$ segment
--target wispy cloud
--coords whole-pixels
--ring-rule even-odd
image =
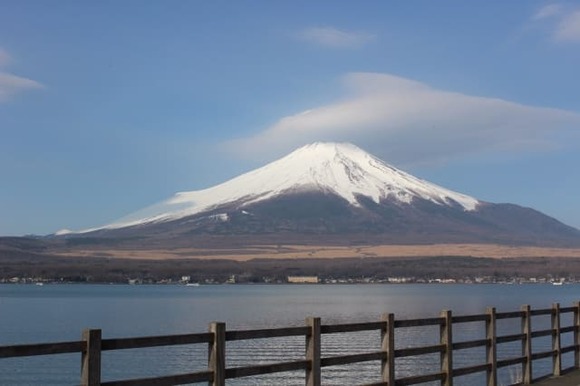
[[[439,162],[465,155],[495,152],[545,151],[562,145],[560,138],[580,126],[580,114],[556,109],[528,106],[500,99],[473,96],[433,88],[423,83],[387,74],[367,73],[350,73],[343,78],[347,91],[346,96],[341,100],[282,118],[271,126],[251,137],[243,138],[224,144],[228,151],[247,157],[279,155],[303,144],[315,141],[347,141],[356,143],[393,162],[404,164]]]
[[[0,48],[0,67],[2,67],[6,65],[11,61],[11,57],[10,56],[4,49]]]
[[[558,23],[554,32],[555,39],[559,41],[563,41],[580,42],[580,9],[564,16]]]
[[[21,77],[4,72],[0,72],[0,103],[9,99],[13,96],[21,92],[32,89],[38,89],[43,88],[42,84],[33,80]]]
[[[371,34],[363,32],[357,32],[340,30],[333,27],[309,27],[311,28],[306,28],[299,32],[298,36],[302,39],[318,45],[334,48],[357,48],[366,44],[375,39],[375,36]]]
[[[3,69],[5,67],[11,62],[11,56],[4,50],[0,47],[0,103],[8,100],[15,95],[24,91],[34,89],[39,89],[44,87],[42,84],[36,81],[15,75],[8,72]]]
[[[561,14],[561,13],[563,9],[562,5],[558,4],[550,4],[542,7],[536,11],[536,13],[532,16],[532,20],[541,20],[549,18]]]
[[[561,4],[554,3],[545,6],[537,10],[535,14],[531,18],[531,22],[546,26],[552,39],[558,42],[580,42],[580,9],[567,7]]]

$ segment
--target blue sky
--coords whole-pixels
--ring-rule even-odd
[[[443,186],[490,202],[511,202],[537,209],[571,225],[580,228],[580,2],[506,1],[467,2],[463,1],[316,1],[40,1],[3,0],[0,4],[0,235],[47,234],[65,228],[77,230],[106,224],[178,192],[206,188],[273,160],[302,145],[318,140],[352,142],[399,168]]]

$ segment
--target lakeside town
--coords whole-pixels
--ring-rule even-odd
[[[194,281],[190,275],[184,275],[179,278],[164,278],[160,279],[144,278],[131,278],[121,281],[93,281],[88,278],[77,280],[71,280],[71,278],[49,279],[41,277],[22,277],[0,278],[0,284],[33,284],[37,285],[52,284],[118,284],[139,285],[143,284],[154,285],[187,285],[191,286],[206,285],[235,284],[353,284],[505,284],[509,285],[518,284],[546,284],[553,285],[576,284],[580,283],[580,279],[574,276],[564,277],[557,277],[550,275],[535,277],[516,276],[512,277],[498,276],[469,276],[457,278],[431,278],[410,276],[400,277],[347,277],[343,278],[310,276],[288,276],[283,278],[270,276],[258,278],[254,276],[236,275],[231,275],[225,280],[219,280],[212,277]]]

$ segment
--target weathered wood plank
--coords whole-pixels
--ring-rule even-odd
[[[306,386],[321,386],[321,322],[320,318],[315,317],[307,318],[306,322],[310,330],[306,338],[306,358],[309,363],[306,370]]]
[[[210,325],[210,331],[213,335],[213,341],[209,344],[208,353],[208,370],[213,372],[212,386],[225,386],[225,378],[226,356],[225,352],[226,346],[226,338],[225,340],[226,328],[225,323],[219,322],[212,322]]]
[[[434,326],[443,324],[444,320],[440,317],[435,318],[414,319],[402,320],[395,320],[395,328],[419,327],[424,326]]]
[[[456,377],[462,376],[475,373],[487,371],[489,370],[490,366],[489,364],[481,364],[479,365],[475,365],[466,367],[458,368],[453,370],[453,376]]]
[[[487,346],[489,342],[488,341],[487,339],[482,339],[478,340],[468,341],[458,342],[454,342],[453,345],[453,350],[460,350],[473,348]]]
[[[86,343],[82,352],[81,365],[81,386],[100,386],[101,380],[101,329],[85,329],[82,334],[82,339]]]
[[[395,350],[395,358],[399,358],[422,355],[436,353],[442,353],[445,349],[445,345],[441,344],[436,345],[405,348]]]
[[[555,376],[561,376],[562,362],[561,346],[560,315],[560,307],[559,303],[554,303],[552,307],[551,323],[552,329],[555,332],[552,336],[552,348],[555,353],[553,360],[553,367],[552,374]]]
[[[533,374],[532,369],[533,365],[532,354],[532,336],[531,313],[531,309],[529,305],[525,305],[521,307],[523,314],[521,321],[521,328],[524,338],[522,341],[522,354],[525,359],[523,366],[523,373],[522,375],[524,384],[530,384],[532,381],[532,376]]]
[[[562,348],[561,350],[562,354],[568,353],[571,352],[575,352],[576,348],[576,346],[574,345],[570,346],[567,346]]]
[[[573,324],[575,328],[573,336],[573,341],[575,346],[574,357],[574,366],[576,369],[580,369],[580,302],[576,301],[578,302],[574,302]]]
[[[228,379],[267,374],[281,372],[302,370],[306,370],[308,367],[310,362],[307,360],[301,360],[299,361],[283,362],[270,364],[250,366],[231,368],[225,369],[225,378]]]
[[[561,334],[573,332],[577,329],[576,328],[575,326],[568,326],[566,327],[562,327],[560,330],[560,332]]]
[[[445,378],[442,384],[445,386],[453,386],[453,341],[452,318],[452,311],[448,310],[443,310],[440,315],[444,320],[444,323],[440,327],[440,342],[444,349],[440,354],[440,362],[441,372],[445,373]]]
[[[507,335],[496,337],[496,343],[498,344],[511,342],[516,341],[521,341],[525,339],[526,335],[523,333],[517,333],[519,334]]]
[[[553,311],[552,310],[551,308],[547,308],[549,309],[545,309],[531,310],[531,314],[532,316],[551,315]]]
[[[521,364],[525,362],[526,358],[522,356],[523,357],[518,357],[505,359],[497,361],[497,367],[500,368],[510,366],[517,364]]]
[[[201,333],[197,334],[172,335],[162,336],[140,337],[131,338],[103,339],[102,341],[102,351],[127,349],[146,348],[163,346],[184,345],[191,344],[208,343],[212,341],[213,337],[213,333]]]
[[[383,322],[383,327],[381,331],[381,350],[386,353],[386,358],[381,361],[381,374],[383,383],[385,383],[390,386],[394,385],[395,381],[395,327],[394,323],[395,319],[393,312],[388,314],[383,314],[381,318]]]
[[[522,316],[522,311],[514,311],[512,312],[506,312],[496,313],[496,320],[510,319],[515,318],[521,318]]]
[[[273,338],[281,337],[300,336],[305,336],[309,331],[308,327],[301,326],[301,327],[276,328],[272,329],[239,330],[226,331],[226,341],[233,341],[254,339]]]
[[[380,330],[382,327],[382,322],[371,322],[367,323],[353,323],[349,324],[329,325],[321,325],[321,333],[324,334],[340,333],[353,332],[375,330]]]
[[[486,349],[486,355],[488,367],[488,370],[486,374],[487,382],[487,386],[497,386],[497,341],[496,343],[497,336],[496,325],[497,315],[495,307],[489,307],[486,312],[489,318],[486,322],[485,329],[486,327],[486,339],[488,342]]]
[[[573,313],[575,311],[576,307],[572,306],[568,307],[562,307],[560,308],[560,312],[561,314],[568,313]]]
[[[489,317],[488,315],[484,314],[478,314],[476,315],[469,315],[453,316],[452,319],[453,324],[465,323],[476,322],[486,322]]]
[[[532,331],[531,335],[533,339],[534,338],[546,336],[552,336],[554,333],[555,332],[551,329],[548,329],[544,330]]]
[[[48,355],[80,352],[85,348],[85,343],[81,341],[73,341],[69,342],[48,343],[36,344],[31,344],[7,346],[0,346],[0,358],[4,358],[28,356]]]
[[[549,350],[549,351],[534,353],[531,355],[531,359],[534,360],[552,357],[556,354],[553,350]]]
[[[378,360],[382,360],[386,357],[386,353],[381,351],[377,352],[366,353],[345,355],[321,358],[321,367],[333,366],[350,364],[362,362]]]

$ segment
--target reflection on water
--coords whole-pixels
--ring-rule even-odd
[[[228,329],[245,329],[304,325],[307,316],[320,316],[324,324],[330,324],[379,320],[381,313],[394,312],[397,319],[437,317],[442,309],[452,309],[455,315],[480,314],[490,305],[499,311],[515,311],[523,304],[530,304],[534,308],[549,308],[554,301],[566,306],[577,300],[578,286],[520,285],[283,285],[210,286],[190,287],[181,286],[50,285],[42,286],[0,285],[0,345],[73,340],[79,340],[82,328],[102,328],[104,338],[206,332],[210,321],[225,321]],[[207,364],[207,347],[203,345],[182,346],[103,352],[103,380],[113,380],[184,373],[205,369]],[[79,383],[80,354],[66,355],[4,359],[0,360],[0,385],[61,385]],[[227,365],[233,367],[304,359],[305,342],[303,337],[282,338],[227,342]],[[322,335],[322,357],[380,350],[380,331]],[[351,365],[323,368],[323,385],[350,385],[380,381],[380,365],[377,361]],[[439,327],[397,328],[396,348],[439,344]],[[439,353],[417,357],[396,359],[396,377],[414,376],[419,368],[422,373],[439,371]],[[228,380],[231,385],[304,385],[304,371]],[[454,342],[485,338],[485,328],[482,322],[454,325]],[[455,366],[460,367],[484,363],[486,354],[484,347],[455,352],[453,359]],[[498,358],[503,359],[521,355],[521,343],[513,342],[499,346]],[[502,320],[497,323],[498,334],[513,334],[520,329],[520,320]],[[522,375],[518,366],[500,370],[500,383],[506,384]],[[481,373],[457,378],[455,383],[459,385],[485,385],[485,380]],[[534,378],[547,373],[551,367],[551,360],[534,362]],[[548,350],[551,346],[551,337],[534,339],[534,352]],[[534,317],[534,329],[548,328],[550,317]],[[573,357],[572,353],[564,355],[564,366],[572,366]],[[572,334],[565,334],[563,346],[571,344]],[[562,325],[571,324],[571,316],[562,317]]]

